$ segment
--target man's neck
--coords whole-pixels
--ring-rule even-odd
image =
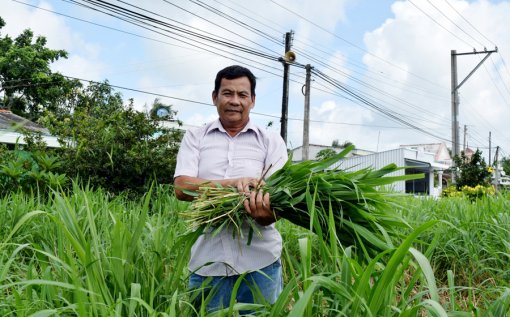
[[[221,118],[220,121],[223,127],[228,134],[232,137],[234,137],[245,128],[249,121],[247,122],[243,125],[228,126],[221,122]]]

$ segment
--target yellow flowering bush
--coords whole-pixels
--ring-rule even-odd
[[[441,194],[442,197],[462,197],[463,195],[462,191],[458,191],[456,187],[457,186],[449,186],[444,189],[443,190]]]
[[[450,186],[446,188],[442,191],[442,197],[467,197],[472,200],[485,196],[489,196],[495,195],[495,190],[493,186],[489,185],[480,185],[480,184],[473,187],[467,185],[463,186],[460,190],[457,190],[455,186]]]
[[[472,199],[481,198],[479,197],[490,195],[494,195],[495,193],[495,188],[490,185],[476,185],[475,187],[471,187],[466,185],[462,187],[462,192],[467,196]]]

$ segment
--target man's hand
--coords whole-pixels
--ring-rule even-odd
[[[274,213],[271,208],[270,201],[270,197],[269,193],[265,193],[261,190],[251,190],[247,198],[244,202],[244,205],[247,212],[259,225],[265,226],[269,225],[275,222],[276,218]]]

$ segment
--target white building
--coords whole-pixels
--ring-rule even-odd
[[[437,197],[441,194],[443,184],[446,184],[442,172],[451,166],[451,159],[446,145],[442,144],[421,144],[419,145],[409,145],[393,150],[381,152],[374,152],[365,150],[355,149],[348,154],[344,159],[337,164],[341,169],[352,169],[356,170],[369,167],[375,169],[379,169],[389,164],[393,163],[400,167],[407,167],[389,175],[391,176],[422,173],[426,176],[422,179],[397,182],[393,184],[394,190],[405,193],[411,193],[423,195],[429,195]],[[310,145],[309,150],[309,158],[314,159],[321,150],[328,149],[332,149],[339,153],[344,148],[334,148],[330,146],[314,145]],[[293,157],[293,161],[297,162],[302,160],[302,146],[292,150]]]
[[[400,167],[407,167],[388,175],[393,176],[422,173],[426,176],[422,179],[397,182],[393,184],[393,189],[399,192],[428,195],[437,197],[441,194],[442,186],[442,177],[443,171],[449,167],[449,165],[438,162],[434,159],[436,154],[417,149],[403,148],[375,153],[362,156],[353,156],[345,158],[336,165],[343,169],[355,169],[370,168],[379,169],[389,164],[393,163]]]

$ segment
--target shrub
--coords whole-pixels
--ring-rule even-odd
[[[77,99],[74,110],[64,115],[50,113],[46,115],[43,121],[53,134],[58,137],[61,147],[58,151],[63,161],[61,171],[73,177],[77,177],[97,188],[103,188],[112,193],[118,193],[124,191],[143,193],[151,182],[166,183],[172,182],[176,156],[182,134],[180,130],[161,127],[160,120],[135,109],[131,99],[128,105],[124,105],[120,94],[113,91],[107,83],[91,84]],[[169,112],[172,117],[176,112]]]
[[[471,186],[465,185],[459,190],[454,186],[450,186],[443,190],[442,195],[444,197],[466,197],[470,199],[470,200],[474,200],[486,196],[491,196],[495,195],[495,190],[493,186],[489,185],[480,185],[480,184],[473,187]]]

